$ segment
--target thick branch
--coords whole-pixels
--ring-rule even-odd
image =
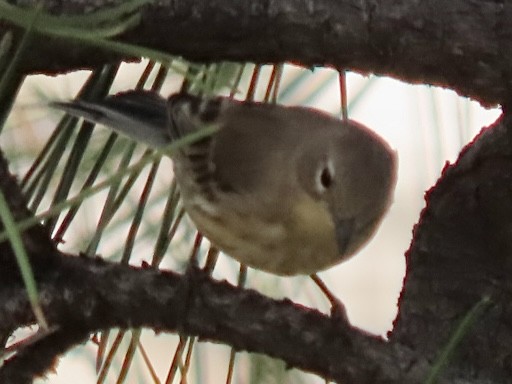
[[[490,305],[476,317],[464,336],[455,356],[449,363],[447,372],[443,374],[443,383],[510,383],[512,364],[510,348],[512,336],[512,286],[510,277],[512,273],[512,122],[511,116],[505,116],[492,126],[484,130],[462,153],[456,164],[445,168],[442,178],[427,194],[427,205],[415,230],[413,243],[407,255],[407,276],[402,294],[399,315],[389,342],[409,346],[413,355],[434,361],[454,334],[460,321],[485,297],[490,297]],[[415,377],[414,370],[422,372],[426,361],[419,359],[409,366],[410,377]]]
[[[193,60],[210,62],[226,60],[271,63],[286,61],[308,66],[323,65],[394,77],[408,82],[438,85],[456,90],[459,94],[477,99],[485,105],[508,102],[511,81],[512,55],[512,3],[475,0],[435,0],[416,2],[405,0],[281,0],[277,1],[259,0],[234,1],[230,0],[162,0],[155,4],[144,7],[142,24],[120,38],[124,41],[154,48]],[[26,71],[53,73],[98,65],[112,59],[112,54],[100,54],[96,48],[85,48],[83,44],[65,43],[45,37],[35,40],[24,61]],[[55,14],[78,13],[97,8],[98,1],[88,0],[80,2],[57,2],[46,0]]]
[[[50,324],[76,340],[76,334],[82,337],[84,330],[91,332],[112,328],[148,327],[158,331],[173,332],[197,336],[202,340],[225,343],[241,350],[263,353],[285,360],[289,365],[319,374],[341,382],[374,383],[374,377],[397,377],[399,367],[387,350],[388,346],[382,339],[364,334],[340,322],[332,320],[319,312],[298,306],[288,300],[275,301],[251,290],[241,290],[223,282],[216,282],[201,275],[191,279],[171,272],[160,272],[148,269],[138,269],[84,258],[65,256],[58,267],[39,277],[38,284],[44,311]],[[10,328],[33,322],[29,304],[25,298],[24,288],[20,285],[16,287],[0,287],[0,325]],[[0,381],[21,371],[16,357],[0,370]],[[28,359],[31,364],[20,372],[43,365]],[[51,363],[48,350],[41,358]],[[37,351],[39,347],[36,342],[32,347]],[[56,352],[63,353],[58,344]]]

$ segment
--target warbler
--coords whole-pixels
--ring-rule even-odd
[[[313,274],[350,258],[372,237],[392,200],[396,182],[397,164],[396,154],[382,138],[361,124],[348,120],[343,121],[311,108],[234,100],[223,97],[206,98],[183,93],[174,94],[166,99],[151,91],[128,91],[94,102],[81,100],[52,103],[57,107],[75,116],[108,126],[119,132],[155,148],[160,148],[205,126],[218,128],[213,134],[180,148],[172,154],[174,170],[186,211],[201,233],[226,254],[251,267],[279,275]]]

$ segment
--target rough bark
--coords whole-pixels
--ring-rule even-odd
[[[511,1],[445,0],[413,1],[409,0],[253,0],[236,1],[225,0],[161,0],[142,8],[142,23],[121,36],[118,40],[156,49],[195,61],[206,62],[226,60],[263,63],[292,62],[305,66],[323,65],[392,77],[412,83],[428,84],[451,88],[461,95],[473,98],[485,105],[505,104],[510,96],[512,57],[512,5]],[[24,61],[26,72],[57,73],[74,69],[96,67],[114,59],[112,52],[102,52],[95,48],[87,48],[84,44],[43,37],[34,39]],[[43,0],[52,14],[80,14],[111,6],[122,1],[65,1]],[[0,33],[12,27],[4,23],[0,28]],[[26,4],[28,1],[16,0],[13,4]]]
[[[502,117],[496,124],[483,130],[479,136],[463,150],[456,164],[446,167],[440,180],[427,194],[427,205],[414,232],[414,240],[407,254],[407,273],[401,297],[399,314],[390,337],[390,342],[408,346],[416,356],[423,356],[427,360],[416,360],[408,369],[412,372],[417,369],[421,372],[425,364],[440,355],[441,351],[455,332],[460,321],[483,299],[488,298],[489,302],[475,318],[462,340],[445,376],[446,383],[506,383],[510,381],[512,366],[510,342],[512,334],[511,286],[510,282],[512,239],[512,122],[509,117]]]

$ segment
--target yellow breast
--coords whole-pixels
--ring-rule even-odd
[[[248,215],[237,212],[233,209],[221,209],[206,202],[201,203],[197,202],[185,204],[188,214],[201,232],[216,246],[230,256],[242,263],[257,269],[280,275],[311,274],[327,268],[341,260],[337,250],[334,232],[334,224],[325,205],[314,200],[305,194],[299,199],[291,211],[276,215]],[[272,221],[262,219],[262,217],[273,217]]]

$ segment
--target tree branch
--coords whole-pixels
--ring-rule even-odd
[[[162,0],[143,8],[141,24],[121,36],[119,40],[183,56],[193,61],[210,62],[226,60],[263,63],[291,62],[306,66],[322,65],[393,77],[412,83],[430,84],[453,89],[461,95],[471,97],[488,106],[507,103],[511,84],[512,52],[512,3],[472,0],[434,0],[411,3],[407,0],[314,0],[253,0],[247,1],[218,0],[206,2],[202,0]],[[82,68],[95,67],[115,58],[111,52],[100,53],[97,48],[86,48],[83,43],[66,43],[61,40],[42,37],[34,40],[24,59],[24,71],[29,72],[57,73]],[[99,6],[97,1],[87,0],[80,2],[57,2],[45,0],[53,14],[82,13],[111,6],[111,0]],[[4,24],[0,28],[0,33],[11,27]]]
[[[75,343],[82,340],[84,334],[117,327],[126,328],[146,327],[163,332],[171,332],[197,336],[202,340],[228,344],[239,350],[262,353],[285,360],[289,365],[343,382],[374,383],[373,378],[399,374],[398,367],[384,340],[357,330],[313,310],[301,307],[288,300],[272,300],[252,290],[242,290],[227,283],[214,281],[203,275],[193,277],[147,269],[141,269],[80,257],[62,255],[61,264],[51,272],[39,275],[38,286],[44,312],[49,323],[60,333],[68,335]],[[33,316],[22,285],[14,286],[0,286],[0,325],[10,328],[33,323]],[[45,354],[40,353],[41,345],[48,346],[48,341],[44,337],[9,360],[0,371],[0,383],[22,372],[41,367],[37,355],[50,365],[54,362],[47,356],[64,352],[60,345],[54,349],[44,346]],[[35,373],[42,375],[51,365]],[[20,366],[20,358],[28,364]],[[50,334],[50,338],[61,338]]]
[[[509,381],[512,366],[510,348],[512,329],[512,286],[510,278],[512,269],[512,119],[506,115],[496,123],[482,131],[479,136],[463,150],[456,164],[446,167],[440,180],[427,194],[427,204],[414,231],[414,240],[407,254],[407,273],[400,301],[400,311],[389,341],[410,347],[413,355],[422,356],[428,361],[434,361],[454,334],[460,321],[482,298],[489,297],[491,302],[486,311],[478,317],[464,336],[455,356],[443,378],[446,383],[462,382],[469,383],[504,383]],[[416,370],[423,372],[425,361],[419,360],[407,368],[412,372]]]

